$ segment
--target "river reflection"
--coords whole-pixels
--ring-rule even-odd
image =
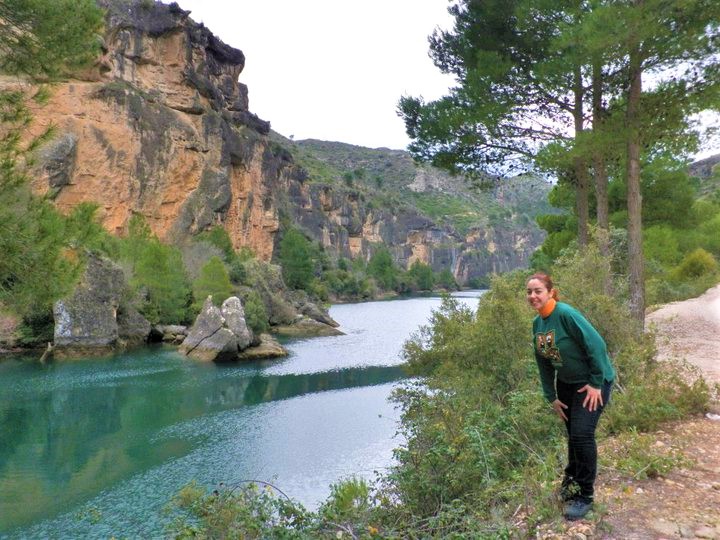
[[[267,375],[253,372],[253,368],[236,368],[221,366],[186,366],[186,361],[173,352],[157,350],[131,356],[76,364],[53,364],[44,369],[33,363],[4,362],[0,367],[0,379],[7,382],[4,372],[18,371],[26,375],[21,379],[15,376],[15,384],[4,386],[0,409],[0,530],[32,521],[38,516],[62,509],[70,501],[78,501],[138,470],[147,469],[192,450],[193,441],[184,437],[157,438],[157,433],[168,427],[222,411],[301,396],[310,393],[383,384],[401,379],[404,375],[398,366],[355,368],[309,374]]]
[[[354,473],[367,477],[391,463],[397,414],[387,399],[398,381],[404,378],[399,351],[402,343],[439,303],[437,298],[335,306],[331,312],[348,335],[289,342],[291,356],[288,360],[240,365],[209,365],[190,362],[169,348],[150,348],[110,358],[46,364],[15,358],[0,363],[0,537],[68,537],[161,536],[164,525],[161,509],[178,489],[193,479],[207,485],[251,478],[275,482],[293,497],[312,505],[325,498],[330,483]],[[79,519],[79,513],[94,519]]]

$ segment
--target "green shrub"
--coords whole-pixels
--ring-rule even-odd
[[[266,308],[259,294],[253,290],[249,290],[244,296],[243,303],[246,321],[251,330],[257,335],[267,332],[269,329],[268,316]]]
[[[151,232],[142,216],[136,215],[130,219],[128,235],[118,240],[117,249],[118,257],[129,270],[129,282],[135,293],[141,297],[140,312],[152,323],[185,323],[190,316],[189,309],[191,302],[191,289],[186,275],[181,252],[178,248],[160,242]]]
[[[207,264],[210,259],[217,257],[223,260],[225,256],[220,248],[206,241],[196,241],[182,247],[182,259],[188,277],[193,281],[197,279],[203,266]]]
[[[628,432],[618,435],[612,446],[612,451],[599,456],[601,466],[611,468],[632,479],[639,480],[656,477],[667,474],[674,469],[689,466],[689,462],[678,450],[655,444],[657,440],[654,435],[640,433],[632,427]]]
[[[454,276],[449,269],[444,269],[440,272],[439,272],[435,279],[437,285],[447,290],[457,290],[458,286]]]
[[[698,231],[702,234],[702,239],[700,240],[701,246],[715,255],[715,257],[720,257],[720,213],[709,220],[701,224]]]
[[[195,301],[195,309],[199,309],[203,304],[208,296],[211,295],[213,302],[216,306],[220,306],[232,293],[232,285],[224,265],[221,259],[217,257],[213,257],[201,270],[199,277],[193,283],[193,294]]]
[[[240,258],[235,258],[230,265],[228,273],[229,278],[232,283],[239,285],[248,284],[248,280],[249,276],[247,267],[244,261],[240,260]]]
[[[417,260],[413,262],[413,263],[407,273],[409,278],[410,278],[417,289],[423,291],[429,291],[433,289],[435,282],[435,275],[430,266]]]
[[[281,265],[283,277],[287,286],[296,289],[307,289],[314,276],[314,263],[312,259],[312,248],[311,244],[302,233],[294,229],[290,229],[284,234],[280,244],[279,257],[279,261]]]
[[[218,248],[224,255],[224,262],[231,263],[234,259],[236,255],[233,247],[232,242],[227,232],[223,226],[219,225],[212,226],[212,228],[197,235],[196,241],[206,242]]]
[[[382,246],[375,250],[368,263],[367,268],[367,272],[370,277],[374,278],[378,285],[383,289],[389,291],[395,289],[397,285],[399,270],[396,266],[389,250],[386,247]]]
[[[144,299],[140,309],[144,316],[153,324],[162,323],[179,323],[186,322],[189,316],[189,307],[191,295],[190,288],[185,274],[180,251],[176,248],[162,243],[154,237],[132,248],[137,257],[133,262],[132,275],[130,283],[136,291],[143,293]]]
[[[325,287],[329,295],[331,294],[338,298],[347,299],[365,299],[375,297],[376,291],[371,280],[366,277],[362,271],[336,269],[324,272],[322,277],[321,286]],[[322,298],[322,294],[318,295]]]
[[[680,245],[675,230],[665,225],[657,225],[646,229],[643,233],[643,254],[646,259],[653,259],[661,263],[668,265],[673,265],[678,263],[681,258]]]
[[[209,493],[194,482],[183,488],[172,501],[170,510],[175,517],[168,529],[170,534],[175,539],[196,538],[241,538],[247,540],[274,538],[282,539],[307,538],[298,531],[307,519],[305,509],[300,505],[275,496],[271,488],[252,483],[232,488],[223,488]]]
[[[714,257],[702,248],[698,248],[684,257],[682,261],[672,273],[672,277],[677,281],[686,281],[699,278],[705,275],[717,272],[718,266]]]

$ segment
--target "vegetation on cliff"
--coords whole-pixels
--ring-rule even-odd
[[[310,181],[332,184],[360,190],[365,193],[370,205],[382,208],[411,208],[428,217],[440,225],[448,227],[464,237],[473,229],[494,229],[535,230],[534,216],[552,211],[544,195],[551,189],[551,185],[541,178],[532,176],[498,179],[475,185],[462,176],[454,176],[438,168],[415,163],[409,152],[382,148],[374,149],[336,142],[309,139],[295,142],[286,141],[298,163],[310,171]]]

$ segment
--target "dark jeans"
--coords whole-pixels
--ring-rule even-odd
[[[595,431],[601,414],[604,408],[609,402],[612,383],[605,383],[601,391],[604,405],[591,412],[583,406],[583,402],[587,395],[587,392],[577,393],[586,384],[567,384],[557,380],[556,385],[558,399],[569,407],[564,411],[569,420],[565,422],[568,434],[568,464],[565,470],[564,487],[568,487],[574,483],[579,487],[579,497],[588,501],[592,501],[594,493],[594,483],[597,472],[597,447],[595,437]]]

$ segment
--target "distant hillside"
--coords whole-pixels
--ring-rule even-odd
[[[463,236],[475,228],[502,227],[535,229],[535,215],[554,212],[547,201],[547,195],[552,186],[541,178],[528,176],[497,180],[494,184],[481,188],[475,188],[462,178],[432,167],[416,164],[408,152],[383,148],[373,149],[342,143],[310,139],[294,142],[292,151],[297,163],[313,173],[316,180],[360,188],[368,192],[374,202],[381,205],[410,206],[439,223],[453,228]]]
[[[689,169],[690,174],[696,177],[700,180],[699,185],[699,194],[706,195],[716,192],[720,192],[720,167],[717,166],[720,164],[720,154],[718,154],[690,164]]]
[[[713,169],[720,161],[720,153],[707,158],[691,163],[689,169],[691,175],[704,179],[710,178],[713,174]]]

